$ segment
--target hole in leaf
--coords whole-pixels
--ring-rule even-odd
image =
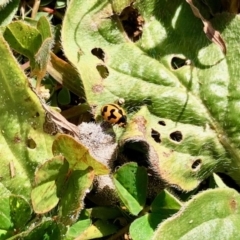
[[[181,132],[180,131],[176,131],[170,134],[170,138],[174,141],[179,142],[181,141],[183,137]]]
[[[160,120],[159,122],[158,120],[158,124],[163,125],[161,126],[166,126],[166,125],[165,121]]]
[[[28,138],[26,143],[28,148],[33,149],[35,149],[37,145],[35,141],[31,138]]]
[[[175,70],[187,65],[190,65],[191,63],[191,61],[189,60],[184,59],[177,57],[173,57],[171,63],[172,68],[175,69]]]
[[[200,159],[198,159],[194,161],[192,165],[192,169],[195,170],[200,167],[200,166],[202,162],[202,160]]]
[[[35,117],[39,117],[40,116],[39,112],[36,112]]]
[[[98,58],[103,61],[104,61],[105,54],[103,50],[100,48],[95,48],[91,50],[91,53]]]
[[[161,143],[160,133],[153,129],[152,129],[151,133],[151,137],[158,143]]]
[[[97,65],[97,67],[96,67],[101,77],[104,78],[108,77],[109,73],[109,72],[106,66],[104,65]]]
[[[129,38],[130,39],[134,42],[138,41],[141,38],[142,34],[142,29],[144,22],[144,21],[143,17],[139,14],[138,10],[133,8],[132,6],[128,6],[122,11],[119,17],[123,27]]]

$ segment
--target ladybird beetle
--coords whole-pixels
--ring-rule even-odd
[[[104,120],[112,124],[116,124],[120,126],[122,126],[126,125],[127,121],[127,117],[125,112],[119,105],[115,104],[106,104],[108,105],[104,105],[101,110],[101,114]]]

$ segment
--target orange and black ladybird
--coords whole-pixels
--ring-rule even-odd
[[[115,104],[106,104],[108,105],[104,105],[101,110],[101,114],[104,120],[112,124],[116,124],[120,126],[125,126],[127,122],[127,117],[125,111],[119,105]]]

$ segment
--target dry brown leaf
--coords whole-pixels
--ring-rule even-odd
[[[79,138],[79,131],[76,125],[73,124],[68,121],[59,113],[51,109],[46,104],[42,103],[42,105],[49,117],[48,118],[50,117],[52,122],[53,122],[58,126],[69,131],[73,136]]]
[[[195,16],[201,19],[204,25],[203,30],[208,38],[210,40],[219,46],[224,54],[226,55],[226,51],[227,51],[225,42],[224,41],[219,32],[213,28],[212,24],[203,17],[197,7],[193,4],[192,0],[186,0],[186,1],[190,6]]]

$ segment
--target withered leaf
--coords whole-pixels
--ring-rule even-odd
[[[224,54],[226,55],[226,51],[227,51],[225,42],[221,36],[221,35],[218,31],[214,29],[211,23],[203,17],[197,7],[193,4],[192,0],[186,0],[186,1],[190,6],[195,16],[201,19],[204,25],[203,30],[208,38],[210,40],[219,46]]]

